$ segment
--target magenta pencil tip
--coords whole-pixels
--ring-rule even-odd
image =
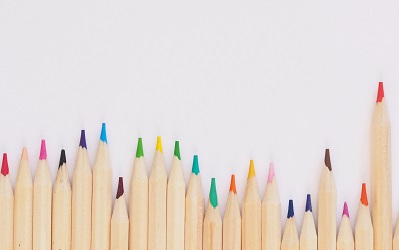
[[[268,182],[269,183],[271,183],[275,177],[274,163],[272,162],[271,162],[269,167]]]
[[[350,218],[348,207],[346,202],[344,202],[343,211],[342,216],[348,216],[346,217]]]
[[[9,168],[8,164],[7,153],[3,153],[2,165],[1,169],[1,173],[3,176],[7,176],[9,173]]]
[[[46,160],[47,158],[46,145],[45,140],[42,140],[41,142],[41,146],[39,160]]]

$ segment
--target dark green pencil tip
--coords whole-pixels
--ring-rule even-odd
[[[218,200],[216,188],[216,182],[215,178],[212,178],[211,183],[211,185],[209,197],[211,205],[215,208],[218,206]]]
[[[136,158],[144,157],[144,154],[142,142],[142,138],[138,138],[138,141],[136,153]]]
[[[195,173],[193,174],[198,175],[200,173],[198,161],[198,155],[194,155],[192,169],[192,173]]]
[[[179,141],[175,141],[174,156],[176,156],[180,161],[181,159],[180,152]]]

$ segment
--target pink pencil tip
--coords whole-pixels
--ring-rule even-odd
[[[3,153],[2,165],[1,169],[1,173],[3,176],[7,176],[9,173],[9,168],[8,164],[7,155],[6,153]]]
[[[344,215],[348,217],[349,218],[350,218],[347,204],[345,201],[344,204],[342,216],[344,216]]]
[[[23,147],[21,158],[21,159],[25,160],[29,159],[28,158],[27,148],[25,147]]]
[[[384,97],[384,93],[383,82],[379,82],[377,97],[377,101],[376,101],[377,103],[382,102],[382,101]]]
[[[275,176],[274,164],[275,163],[271,162],[269,168],[268,183],[271,183],[273,180]]]
[[[45,140],[42,140],[41,142],[41,146],[39,160],[46,160],[47,158],[46,145]]]

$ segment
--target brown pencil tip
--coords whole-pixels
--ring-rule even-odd
[[[234,192],[232,193],[237,194],[235,180],[235,175],[233,175],[235,174],[231,175],[230,192]]]
[[[332,169],[330,157],[330,153],[329,149],[326,149],[325,152],[325,160],[324,158],[325,165],[331,172],[332,170]]]
[[[123,179],[123,177],[119,177],[119,181],[118,186],[116,198],[117,199],[124,194]]]

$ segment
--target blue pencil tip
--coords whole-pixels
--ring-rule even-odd
[[[294,215],[294,213],[293,200],[289,200],[288,212],[287,217],[288,218],[292,218]]]
[[[79,145],[80,147],[88,149],[87,148],[86,143],[85,130],[81,130],[80,144]]]
[[[100,140],[106,143],[107,143],[106,128],[106,124],[104,123],[102,123],[102,128],[100,138]]]
[[[307,194],[306,205],[305,212],[309,212],[308,211],[312,212],[312,211],[311,195],[310,194]]]

